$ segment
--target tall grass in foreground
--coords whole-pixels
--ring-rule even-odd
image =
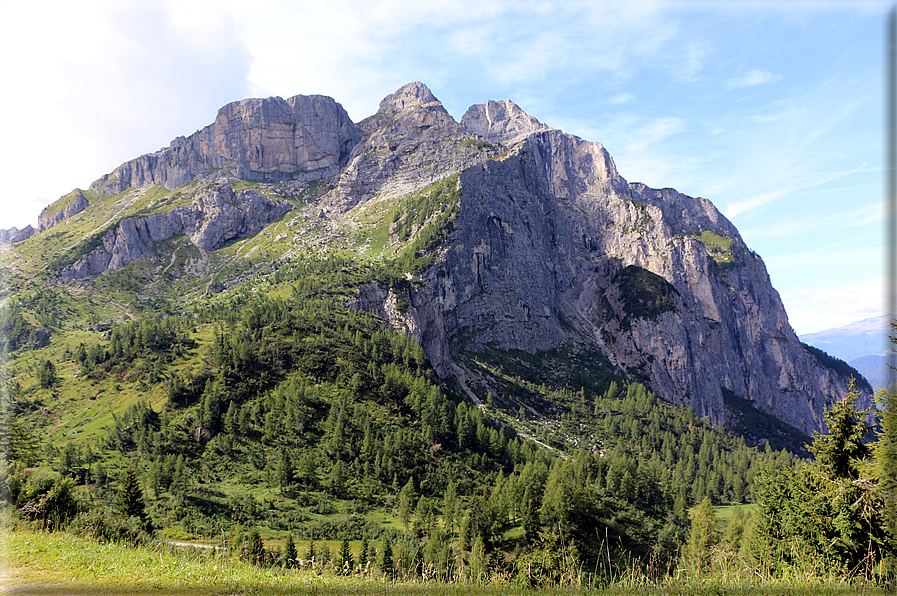
[[[375,577],[320,575],[311,571],[259,567],[234,561],[210,551],[176,549],[163,544],[132,548],[116,544],[101,544],[63,532],[50,533],[0,530],[0,540],[8,556],[2,578],[3,588],[14,586],[17,594],[125,594],[165,596],[171,594],[211,595],[354,594],[488,595],[519,594],[695,594],[756,595],[777,594],[800,595],[885,594],[884,590],[866,585],[850,585],[836,580],[826,581],[797,575],[785,581],[748,580],[740,573],[707,575],[695,577],[682,573],[653,579],[646,573],[633,571],[616,578],[612,585],[595,590],[572,579],[570,586],[536,590],[506,584],[474,585],[427,583],[416,581],[397,582]]]

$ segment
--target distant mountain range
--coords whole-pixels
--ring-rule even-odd
[[[893,334],[889,324],[894,321],[894,316],[883,315],[851,323],[842,327],[824,330],[799,336],[801,341],[824,351],[830,355],[845,361],[858,370],[876,390],[884,388],[886,376],[886,350],[892,345],[888,337]]]

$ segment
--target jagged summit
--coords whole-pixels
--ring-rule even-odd
[[[424,104],[438,101],[429,88],[421,82],[413,82],[405,85],[400,88],[394,93],[387,96],[380,102],[378,112],[384,114],[395,114],[409,107],[420,104]]]
[[[482,136],[488,141],[515,141],[534,132],[550,130],[548,126],[540,122],[535,118],[527,114],[516,104],[510,100],[505,100],[498,102],[489,100],[486,104],[477,104],[470,107],[462,118],[461,124],[465,129]]]
[[[373,282],[355,290],[355,306],[379,313],[385,323],[415,336],[440,377],[457,377],[467,388],[480,383],[481,395],[497,389],[482,379],[478,363],[515,351],[530,354],[539,370],[563,370],[575,355],[590,354],[585,370],[609,368],[644,382],[666,401],[687,404],[719,425],[750,418],[743,408],[759,408],[806,432],[823,429],[823,408],[846,391],[847,379],[799,343],[761,259],[749,249],[734,226],[707,200],[627,182],[604,147],[545,125],[508,99],[473,105],[458,123],[424,84],[413,81],[382,100],[377,114],[355,125],[334,99],[317,95],[245,100],[222,107],[214,123],[158,152],[129,161],[95,183],[80,199],[77,192],[46,212],[49,227],[83,208],[82,241],[66,240],[52,257],[60,280],[87,283],[97,275],[145,263],[156,246],[182,235],[203,260],[222,248],[255,242],[254,251],[278,266],[299,254],[348,247],[359,259],[382,264],[402,256],[404,284]],[[90,203],[106,200],[105,212],[92,214]],[[158,261],[177,262],[173,256],[156,255]],[[277,253],[264,243],[281,243]]]

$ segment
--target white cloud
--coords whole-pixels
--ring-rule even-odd
[[[4,181],[0,227],[36,224],[35,202],[45,205],[77,186],[84,187],[125,161],[167,145],[176,136],[189,133],[213,121],[219,106],[247,95],[246,75],[250,61],[230,14],[212,2],[155,2],[123,3],[100,0],[86,0],[76,3],[55,3],[51,9],[40,3],[20,3],[4,13],[4,22],[10,25],[0,39],[0,52],[11,59],[4,61],[4,79],[8,85],[0,101],[0,109],[9,116],[4,123],[4,138],[17,140],[0,148],[0,160]]]
[[[884,294],[884,277],[877,277],[860,284],[814,291],[798,290],[782,295],[792,327],[800,334],[804,334],[839,327],[857,321],[883,314]]]
[[[611,98],[608,102],[612,104],[619,105],[624,104],[630,102],[635,99],[634,95],[627,93],[618,93]]]
[[[665,117],[656,119],[651,123],[632,131],[631,135],[633,140],[626,147],[626,151],[639,151],[657,144],[666,138],[682,132],[686,129],[685,123],[682,119],[674,117]]]
[[[767,71],[752,69],[743,77],[728,79],[725,83],[726,87],[730,89],[736,89],[752,87],[765,84],[770,84],[779,81],[782,77]]]

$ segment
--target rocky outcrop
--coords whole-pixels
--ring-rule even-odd
[[[457,123],[423,83],[409,83],[382,101],[376,115],[354,126],[336,101],[318,96],[236,102],[222,108],[214,124],[162,151],[129,162],[91,186],[101,192],[119,192],[128,187],[162,184],[171,189],[223,167],[230,175],[253,179],[310,179],[333,176],[333,184],[310,208],[335,229],[372,204],[365,217],[392,212],[392,202],[456,173],[458,210],[451,233],[434,254],[434,262],[400,295],[373,282],[360,289],[355,306],[378,313],[386,323],[416,336],[440,376],[457,375],[467,354],[497,349],[537,352],[572,345],[596,352],[668,401],[686,404],[721,425],[729,416],[724,397],[730,392],[804,431],[823,430],[823,407],[846,392],[847,380],[818,362],[802,345],[790,327],[780,297],[772,287],[762,260],[745,245],[736,228],[707,200],[625,181],[604,146],[547,127],[508,100],[475,105]],[[67,281],[118,269],[142,255],[152,243],[183,233],[204,250],[213,250],[282,216],[290,205],[217,182],[195,196],[191,205],[145,218],[125,218],[103,236],[101,244],[62,272]]]
[[[353,149],[346,168],[341,172],[336,190],[326,197],[321,206],[327,211],[342,213],[378,195],[384,197],[405,195],[494,155],[501,150],[497,147],[482,147],[477,141],[477,135],[469,132],[456,122],[424,84],[416,82],[404,86],[381,102],[377,114],[361,124],[367,134],[366,138]]]
[[[76,189],[56,202],[44,209],[39,216],[39,221],[38,232],[42,232],[79,213],[88,207],[88,202],[81,189]]]
[[[30,225],[21,230],[15,227],[4,230],[0,230],[0,242],[9,242],[14,243],[21,242],[30,238],[38,232]]]
[[[532,133],[551,129],[533,117],[528,115],[518,106],[510,100],[505,100],[500,102],[490,101],[484,104],[477,104],[470,107],[462,118],[461,125],[467,130],[483,137],[487,142],[506,141],[514,142]]]
[[[281,98],[249,99],[229,104],[220,109],[214,123],[187,138],[179,137],[169,147],[128,162],[92,184],[91,190],[114,195],[130,187],[162,185],[171,190],[199,177],[212,176],[216,170],[226,169],[230,175],[249,180],[314,180],[336,174],[362,136],[362,132],[350,119],[342,106],[329,97],[298,95],[285,100]]]
[[[103,235],[101,245],[61,272],[61,277],[66,282],[100,274],[106,271],[121,269],[144,254],[153,242],[159,242],[179,234],[186,234],[196,246],[205,250],[215,250],[230,241],[249,235],[281,217],[292,208],[290,204],[282,201],[273,201],[254,191],[247,189],[236,191],[228,183],[206,189],[197,195],[190,206],[177,208],[167,213],[154,215],[142,219],[125,218]]]

